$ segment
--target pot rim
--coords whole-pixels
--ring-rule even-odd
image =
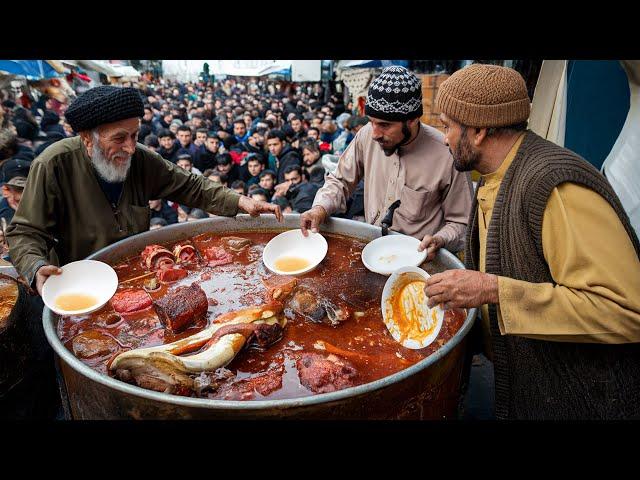
[[[413,375],[435,363],[445,356],[458,345],[471,328],[476,315],[476,308],[468,309],[467,316],[461,328],[445,345],[427,357],[407,368],[378,380],[333,392],[289,399],[265,400],[226,400],[186,397],[153,391],[129,384],[99,372],[86,365],[64,346],[56,334],[57,316],[46,305],[43,310],[43,324],[46,337],[55,352],[63,361],[77,372],[95,382],[123,393],[159,402],[188,407],[225,410],[245,410],[286,409],[311,406],[323,403],[328,403],[373,392],[399,382]],[[355,225],[379,236],[382,228],[365,223],[346,219],[331,217],[321,228],[321,232],[334,233],[330,227],[349,227]],[[96,260],[105,253],[124,243],[130,243],[132,236],[105,247],[86,258]],[[462,262],[450,252],[441,248],[437,255],[446,259],[459,268],[464,268]],[[190,225],[216,224],[228,220],[226,217],[215,217],[191,222]],[[242,230],[242,223],[255,224],[255,220],[247,215],[237,215],[239,222],[238,229]],[[250,230],[278,230],[286,227],[282,224],[277,223],[272,226],[255,226]],[[286,214],[286,222],[298,224],[299,214]],[[184,224],[175,224],[163,228],[167,233],[171,230],[184,230]],[[143,238],[155,235],[155,231],[146,231],[134,237]],[[336,232],[336,233],[362,239],[355,234]],[[270,218],[274,215],[262,215]]]

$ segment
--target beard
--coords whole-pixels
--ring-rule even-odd
[[[458,172],[463,172],[470,171],[475,169],[480,159],[480,155],[479,152],[473,150],[470,142],[467,137],[465,128],[462,132],[459,140],[457,146],[455,154],[449,147],[449,149],[454,161],[454,166]]]
[[[115,183],[124,182],[130,168],[131,162],[131,157],[123,153],[119,153],[114,155],[112,160],[109,160],[99,145],[98,140],[95,135],[91,158],[91,162],[94,168],[101,178],[110,183]],[[114,160],[126,159],[126,163],[120,164]]]
[[[403,137],[400,142],[389,147],[385,147],[380,141],[377,141],[381,147],[386,157],[393,155],[397,151],[399,147],[405,144],[411,137],[411,132],[408,126],[407,120],[402,123],[402,129]]]

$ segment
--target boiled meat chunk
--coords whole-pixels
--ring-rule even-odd
[[[262,280],[267,290],[265,299],[267,302],[274,301],[284,302],[287,298],[297,286],[297,278],[290,276],[276,275]]]
[[[232,263],[234,257],[222,247],[210,247],[205,249],[204,256],[208,261],[208,266],[217,266]]]
[[[117,341],[111,336],[95,330],[88,330],[74,337],[72,341],[72,348],[73,352],[78,358],[87,359],[98,357],[103,357],[111,355],[118,351],[120,347]]]
[[[190,286],[180,286],[160,299],[153,302],[155,310],[162,324],[169,330],[174,333],[180,332],[192,324],[207,313],[208,307],[208,303],[206,295],[200,286],[194,283]]]
[[[351,363],[332,354],[327,356],[315,353],[303,353],[296,362],[296,366],[301,384],[315,393],[327,393],[353,386],[358,373]]]
[[[269,369],[267,372],[234,382],[224,384],[216,394],[216,398],[227,400],[250,400],[256,398],[256,393],[262,396],[266,396],[282,388],[282,381],[284,373],[284,365],[278,367]]]
[[[191,377],[184,372],[169,359],[162,357],[138,358],[129,358],[115,372],[116,377],[123,381],[137,385],[143,388],[165,393],[187,396],[191,395],[195,388],[194,381]]]
[[[248,239],[240,237],[229,236],[227,237],[223,237],[220,239],[221,243],[225,245],[228,249],[233,251],[238,252],[251,245],[252,241]]]
[[[194,246],[190,244],[186,243],[187,244],[179,244],[174,247],[173,251],[173,255],[177,263],[188,263],[197,260],[197,254]]]
[[[184,269],[177,267],[169,269],[165,269],[159,270],[156,274],[158,280],[165,283],[169,283],[177,281],[184,278],[188,275],[188,271]]]
[[[160,245],[152,244],[154,245],[149,245],[142,251],[141,256],[142,262],[145,267],[150,270],[155,270],[174,267],[175,259],[171,251]]]
[[[143,289],[129,289],[127,290],[122,290],[114,295],[111,300],[111,303],[115,311],[121,314],[127,314],[132,313],[146,309],[152,305],[152,299]]]
[[[316,323],[324,322],[335,326],[348,319],[350,315],[349,308],[345,305],[337,305],[310,288],[304,286],[300,286],[295,289],[291,298],[287,305],[290,308],[296,313],[301,315]]]

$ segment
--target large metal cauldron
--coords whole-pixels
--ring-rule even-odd
[[[410,419],[432,419],[455,418],[459,400],[466,345],[465,337],[471,328],[476,311],[471,309],[461,329],[443,348],[411,367],[374,382],[330,393],[287,400],[229,401],[182,397],[146,390],[100,374],[85,365],[63,346],[56,334],[57,315],[45,307],[43,318],[46,336],[60,360],[72,417],[76,419],[201,419],[276,419],[285,418],[330,419],[336,418],[377,419],[397,418]],[[286,215],[285,225],[278,224],[272,215],[257,218],[241,215],[234,218],[219,217],[170,226],[131,237],[99,251],[88,258],[113,264],[140,251],[149,243],[169,243],[210,231],[247,231],[299,228],[299,215]],[[349,235],[366,241],[381,236],[381,229],[365,223],[332,218],[323,227],[321,231]],[[450,252],[441,250],[435,260],[423,266],[430,274],[453,268],[463,268],[462,263]]]

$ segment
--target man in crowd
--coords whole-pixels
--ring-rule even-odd
[[[259,186],[268,192],[270,198],[273,196],[274,192],[276,176],[275,172],[271,170],[267,169],[262,171],[259,175]]]
[[[233,122],[233,133],[238,143],[242,144],[242,143],[246,142],[249,137],[245,123],[243,119],[239,118]]]
[[[193,143],[192,138],[192,133],[190,127],[181,124],[178,128],[176,136],[180,145],[180,153],[188,153],[193,159],[197,154],[198,147]]]
[[[278,183],[284,182],[284,172],[287,167],[291,165],[301,165],[301,159],[299,153],[286,144],[284,133],[280,130],[270,130],[267,136],[267,147],[270,153],[276,158],[277,168],[277,179]]]
[[[373,81],[368,91],[365,111],[371,121],[361,128],[340,159],[335,174],[329,174],[323,187],[318,191],[312,208],[301,216],[300,222],[304,235],[310,227],[315,232],[328,215],[346,211],[348,197],[356,188],[360,180],[364,177],[364,204],[366,221],[378,226],[395,200],[402,201],[393,214],[392,229],[421,239],[420,250],[427,249],[427,260],[433,259],[441,246],[455,253],[463,248],[467,221],[471,206],[471,181],[468,173],[460,173],[454,167],[452,155],[442,141],[444,136],[437,130],[420,122],[423,111],[422,104],[421,81],[404,67],[394,66],[385,68],[380,76]],[[398,86],[394,89],[386,88],[389,84]]]
[[[230,154],[228,153],[217,154],[216,161],[216,166],[217,170],[226,175],[229,182],[232,183],[239,178],[240,174],[238,165],[233,162]]]
[[[264,163],[261,157],[257,154],[250,154],[247,158],[247,177],[245,182],[248,187],[254,184],[259,184],[259,176],[264,168]]]
[[[178,142],[176,142],[175,135],[168,129],[161,129],[158,134],[159,142],[161,147],[158,151],[159,155],[163,158],[175,164],[179,153],[180,147]]]
[[[201,171],[211,168],[217,168],[216,158],[219,152],[220,141],[217,135],[213,132],[208,132],[207,137],[204,143],[204,150],[201,149],[200,153],[194,160],[194,166],[198,168]]]
[[[237,180],[233,182],[232,181],[230,188],[235,191],[240,195],[242,195],[246,194],[246,183],[241,180]]]
[[[500,419],[607,419],[640,418],[640,243],[619,200],[609,183],[593,166],[573,152],[552,143],[525,129],[531,106],[526,85],[519,72],[500,66],[474,64],[456,72],[439,87],[436,102],[446,133],[444,141],[451,149],[457,171],[476,170],[482,175],[473,202],[466,239],[465,256],[467,270],[452,270],[430,276],[425,289],[430,305],[442,304],[445,309],[481,307],[481,327],[487,339],[486,354],[493,360],[495,375],[495,416]]]
[[[176,165],[182,168],[188,172],[193,173],[198,175],[202,175],[202,172],[193,166],[191,155],[185,153],[181,153],[183,154],[178,155]]]
[[[17,209],[21,199],[27,179],[26,176],[12,176],[2,187],[2,194],[3,198],[0,204],[0,218],[4,219],[7,225],[10,223]]]

